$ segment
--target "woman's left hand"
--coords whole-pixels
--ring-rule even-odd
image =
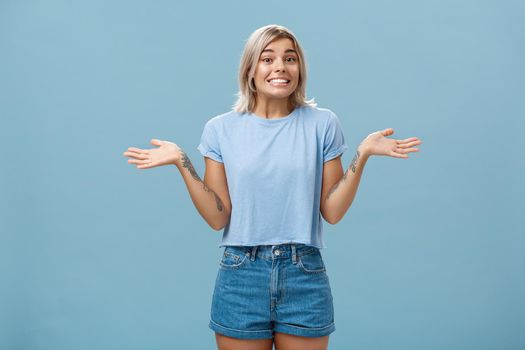
[[[367,156],[378,155],[389,156],[399,158],[408,158],[407,153],[414,152],[418,152],[419,148],[413,148],[413,146],[417,146],[423,142],[416,137],[413,137],[402,140],[390,139],[386,137],[391,135],[395,132],[391,127],[386,129],[369,134],[361,143],[358,149]]]

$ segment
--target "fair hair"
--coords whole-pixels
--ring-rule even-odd
[[[251,34],[246,43],[241,57],[238,76],[239,82],[239,90],[236,95],[238,99],[233,106],[233,110],[240,113],[252,112],[255,106],[257,94],[254,79],[255,72],[260,55],[267,45],[276,39],[284,38],[288,38],[292,40],[298,55],[299,67],[299,81],[296,89],[289,97],[289,101],[293,108],[297,106],[309,106],[316,107],[317,105],[314,99],[306,100],[306,83],[307,77],[306,62],[302,48],[295,36],[289,29],[279,25],[272,24],[257,29]]]

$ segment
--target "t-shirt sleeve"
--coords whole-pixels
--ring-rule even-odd
[[[330,111],[330,115],[328,119],[328,123],[326,128],[324,140],[323,157],[323,162],[326,162],[337,157],[341,155],[349,148],[345,141],[343,133],[341,124],[336,114]]]
[[[220,151],[219,140],[217,136],[217,133],[210,120],[205,125],[201,138],[200,143],[197,148],[203,156],[208,157],[216,161],[223,163],[222,155]]]

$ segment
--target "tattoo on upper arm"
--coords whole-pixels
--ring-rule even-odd
[[[219,197],[215,192],[205,185],[201,178],[199,176],[185,152],[182,151],[182,167],[188,169],[192,177],[203,184],[203,189],[207,192],[211,192],[214,196],[216,203],[217,208],[219,211],[223,211],[224,205]]]
[[[356,165],[358,160],[360,156],[360,152],[358,150],[351,163],[351,164],[344,174],[342,178],[330,189],[326,196],[325,200],[327,200],[334,191],[338,188],[339,184],[345,181],[346,181],[347,175],[349,170],[351,169],[354,174],[356,171]]]

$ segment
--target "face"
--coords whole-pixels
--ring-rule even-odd
[[[292,40],[288,38],[279,38],[267,45],[261,54],[258,61],[254,77],[258,98],[275,99],[280,99],[287,98],[294,92],[297,87],[299,79],[299,60]],[[278,78],[286,80],[286,82],[272,80]]]

